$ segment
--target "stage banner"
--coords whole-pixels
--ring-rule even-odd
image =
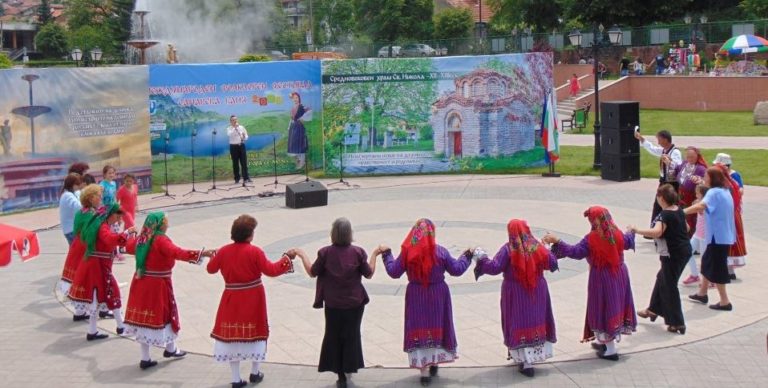
[[[335,175],[343,165],[344,174],[386,174],[460,171],[471,172],[500,172],[515,168],[543,165],[545,156],[540,137],[543,103],[553,84],[553,68],[551,52],[509,55],[462,57],[336,60],[323,60],[323,127],[325,139],[326,173]]]
[[[0,213],[57,205],[63,182],[70,164],[74,162],[86,162],[98,182],[101,178],[103,165],[110,164],[117,169],[118,184],[126,172],[136,176],[140,191],[151,189],[151,161],[148,130],[149,122],[147,91],[149,70],[144,66],[125,67],[26,69],[13,69],[0,71],[0,83],[3,87],[0,98]]]
[[[277,169],[278,174],[303,172],[307,146],[309,155],[319,166],[322,161],[321,103],[320,61],[291,61],[223,64],[169,65],[150,65],[150,104],[153,169],[160,183],[164,180],[164,164],[167,158],[169,182],[189,182],[192,175],[191,158],[195,160],[195,179],[199,182],[212,180],[212,167],[215,163],[216,177],[227,184],[232,183],[233,169],[230,153],[230,143],[227,132],[233,114],[249,135],[246,144],[249,176],[272,175]]]

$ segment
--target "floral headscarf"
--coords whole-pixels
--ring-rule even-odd
[[[100,227],[111,215],[121,212],[119,204],[115,203],[110,205],[104,206],[97,209],[92,217],[88,219],[86,224],[82,229],[81,234],[81,238],[86,245],[85,259],[95,251],[95,245],[97,240]]]
[[[588,235],[589,250],[593,263],[596,267],[608,267],[614,271],[618,270],[620,263],[620,259],[624,249],[624,239],[623,234],[615,224],[608,210],[599,206],[594,206],[587,209],[584,214],[588,219],[592,227],[591,231]]]
[[[510,250],[510,258],[513,271],[515,277],[526,289],[531,290],[535,288],[542,270],[548,267],[549,252],[531,233],[530,228],[524,220],[512,219],[507,226]]]
[[[164,223],[165,215],[163,212],[151,212],[146,218],[139,236],[136,243],[136,252],[135,256],[136,262],[136,273],[139,278],[144,275],[146,264],[146,260],[151,247],[154,240],[157,235],[164,235],[164,233],[161,229]]]
[[[428,285],[430,276],[436,257],[435,226],[429,219],[423,218],[417,221],[408,234],[401,245],[401,256],[404,261],[406,269],[413,278],[426,286]]]

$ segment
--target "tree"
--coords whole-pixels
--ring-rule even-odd
[[[45,25],[53,20],[51,11],[50,0],[42,0],[38,8],[38,13],[37,11],[38,19],[38,23],[41,25]]]
[[[135,1],[131,0],[67,0],[65,11],[69,32],[69,47],[80,47],[84,52],[89,48],[100,47],[106,56],[123,56],[123,50],[124,42],[130,38],[131,16]]]
[[[44,57],[54,58],[58,58],[67,54],[68,50],[67,37],[66,32],[63,27],[55,23],[47,23],[42,26],[35,37],[35,44],[38,50],[42,53]]]
[[[268,55],[260,54],[245,54],[239,58],[238,62],[242,63],[249,62],[266,62],[271,61],[271,59]]]
[[[429,0],[355,0],[356,16],[359,31],[368,34],[375,42],[393,42],[399,39],[406,40],[422,40],[431,38],[433,30],[433,3]]]
[[[474,24],[471,10],[462,6],[461,8],[449,8],[437,14],[434,21],[435,29],[434,35],[435,39],[453,39],[462,38],[470,36]]]
[[[768,0],[742,0],[739,6],[746,12],[759,18],[768,18]]]
[[[526,25],[531,27],[534,32],[545,32],[559,26],[560,22],[558,18],[562,16],[563,9],[561,5],[564,0],[488,0],[488,4],[494,11],[494,15],[492,21],[495,24],[499,23],[517,25]]]
[[[573,19],[578,18],[587,23],[601,23],[607,28],[614,24],[626,26],[641,26],[660,21],[667,21],[679,18],[686,13],[686,8],[692,0],[645,0],[642,6],[638,6],[637,1],[631,0],[563,0],[568,3],[567,16]]]
[[[353,33],[355,29],[355,17],[356,11],[353,0],[315,0],[313,3],[313,36],[317,44],[337,44]]]

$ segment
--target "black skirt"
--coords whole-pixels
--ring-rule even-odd
[[[726,284],[730,283],[727,260],[731,245],[710,243],[707,246],[701,260],[701,274],[712,283],[721,284]]]
[[[326,306],[324,310],[325,316],[325,331],[321,349],[318,371],[323,372],[327,371],[337,373],[355,373],[364,366],[360,328],[365,305],[359,307],[351,309],[334,309]]]

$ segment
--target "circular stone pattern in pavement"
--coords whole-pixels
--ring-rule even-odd
[[[442,179],[438,177],[406,177],[408,184],[329,192],[329,206],[297,210],[284,208],[282,198],[229,200],[197,206],[167,209],[171,224],[168,234],[179,245],[186,248],[217,247],[228,243],[231,221],[241,213],[255,215],[259,222],[254,243],[262,247],[271,259],[277,259],[282,252],[294,246],[301,247],[311,255],[328,243],[330,224],[336,217],[345,216],[352,220],[356,243],[370,253],[380,242],[397,249],[414,221],[423,216],[436,222],[437,241],[456,255],[468,247],[481,246],[492,256],[507,239],[506,224],[511,218],[526,218],[538,237],[549,229],[573,244],[589,229],[582,213],[587,206],[598,202],[609,207],[620,226],[647,223],[649,215],[649,200],[657,185],[653,181],[600,186],[570,178],[544,183],[538,178],[480,179]],[[297,260],[295,272],[278,278],[265,278],[270,326],[268,362],[316,365],[324,327],[323,311],[311,308],[314,298],[314,285]],[[716,312],[698,304],[682,300],[689,331],[684,336],[667,333],[662,318],[655,323],[640,320],[636,334],[622,337],[618,350],[623,354],[685,343],[713,336],[756,321],[768,315],[768,307],[763,303],[765,292],[757,293],[756,283],[766,275],[766,265],[760,260],[750,260],[748,267],[738,273],[743,280],[728,287],[735,309],[731,312]],[[485,276],[475,282],[471,267],[464,275],[447,279],[452,292],[453,313],[459,347],[459,359],[452,366],[491,366],[508,364],[501,331],[499,307],[501,276]],[[408,362],[402,350],[404,298],[407,279],[390,279],[379,261],[373,279],[363,281],[371,297],[363,319],[363,348],[367,366],[406,367]],[[174,270],[174,286],[181,317],[180,348],[203,354],[212,354],[213,340],[209,337],[223,286],[221,275],[208,275],[204,267],[179,263]],[[595,357],[589,345],[580,343],[585,314],[588,267],[585,261],[563,259],[558,272],[547,274],[557,328],[554,362]],[[625,252],[637,310],[646,307],[659,265],[652,242],[639,238],[636,251]],[[765,242],[748,233],[750,257],[763,257]],[[114,265],[118,282],[130,282],[133,265]],[[696,289],[680,286],[683,300]],[[101,321],[100,325],[109,330],[114,329],[112,321]],[[122,289],[124,302],[129,292],[126,286]],[[355,179],[363,185],[372,180]]]

